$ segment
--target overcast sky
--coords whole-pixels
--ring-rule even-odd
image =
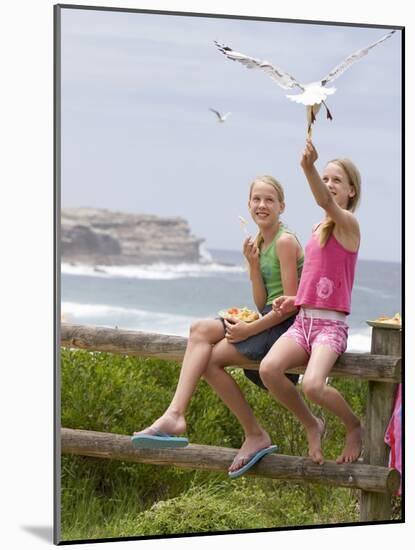
[[[237,215],[247,216],[248,185],[256,175],[270,174],[279,179],[285,188],[287,206],[283,219],[306,244],[313,224],[321,219],[321,210],[315,205],[299,164],[306,134],[305,108],[287,99],[283,90],[261,71],[248,69],[225,58],[215,47],[214,40],[227,44],[235,50],[280,66],[302,83],[320,79],[348,55],[378,39],[388,31],[384,29],[262,21],[72,9],[62,9],[62,207],[96,207],[131,212],[183,217],[187,219],[194,234],[205,239],[207,248],[240,249],[243,237]],[[331,158],[350,157],[362,173],[362,201],[357,213],[362,229],[361,259],[401,261],[401,36],[399,32],[372,50],[333,83],[337,90],[327,101],[334,120],[328,121],[322,108],[314,128],[313,139],[320,155],[317,166],[320,171]],[[224,124],[218,124],[209,107],[232,114]]]

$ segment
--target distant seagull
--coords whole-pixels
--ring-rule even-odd
[[[327,118],[331,120],[332,116],[324,100],[336,91],[335,87],[325,88],[326,84],[335,80],[353,64],[366,55],[372,48],[391,37],[397,31],[393,30],[375,42],[365,48],[359,50],[349,56],[328,73],[325,77],[318,81],[305,84],[299,82],[289,74],[277,66],[273,66],[269,62],[256,59],[234,51],[229,47],[215,41],[216,45],[223,54],[231,60],[238,61],[248,68],[258,68],[264,70],[282,89],[299,89],[302,93],[295,95],[286,95],[290,100],[306,105],[308,128],[308,137],[311,138],[312,130],[312,124],[316,121],[316,116],[321,107],[321,102],[326,109]]]
[[[217,121],[220,123],[221,123],[225,122],[227,118],[231,113],[232,112],[229,112],[223,115],[222,116],[219,112],[212,108],[209,108],[209,110],[217,115],[218,119]]]

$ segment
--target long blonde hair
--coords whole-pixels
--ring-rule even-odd
[[[349,184],[352,186],[355,192],[354,196],[349,198],[347,206],[347,210],[354,212],[358,205],[361,194],[361,179],[360,172],[352,161],[348,159],[334,159],[329,161],[326,166],[331,163],[335,164],[343,169],[348,179]],[[324,247],[333,232],[336,223],[329,217],[321,224],[319,235],[319,243],[321,247]]]
[[[253,188],[256,183],[265,183],[270,185],[276,190],[278,199],[280,203],[285,204],[285,197],[283,188],[280,182],[279,182],[273,177],[269,175],[265,175],[263,176],[259,176],[254,179],[250,185],[249,192],[249,199],[251,199]],[[256,237],[254,243],[260,251],[261,246],[264,241],[264,239],[260,231],[259,232]]]

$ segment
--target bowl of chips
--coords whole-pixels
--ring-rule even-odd
[[[254,321],[260,318],[260,315],[255,311],[248,309],[250,308],[244,307],[240,308],[236,307],[232,307],[230,308],[221,310],[218,312],[220,317],[224,319],[236,319],[239,321],[243,321],[249,323]]]
[[[402,329],[402,322],[400,313],[396,313],[393,317],[390,317],[383,315],[374,320],[370,320],[366,321],[368,325],[377,328],[383,328]]]

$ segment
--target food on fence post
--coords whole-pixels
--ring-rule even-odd
[[[375,321],[379,323],[384,323],[401,325],[401,317],[400,313],[396,313],[393,317],[389,317],[384,315],[378,317]]]

